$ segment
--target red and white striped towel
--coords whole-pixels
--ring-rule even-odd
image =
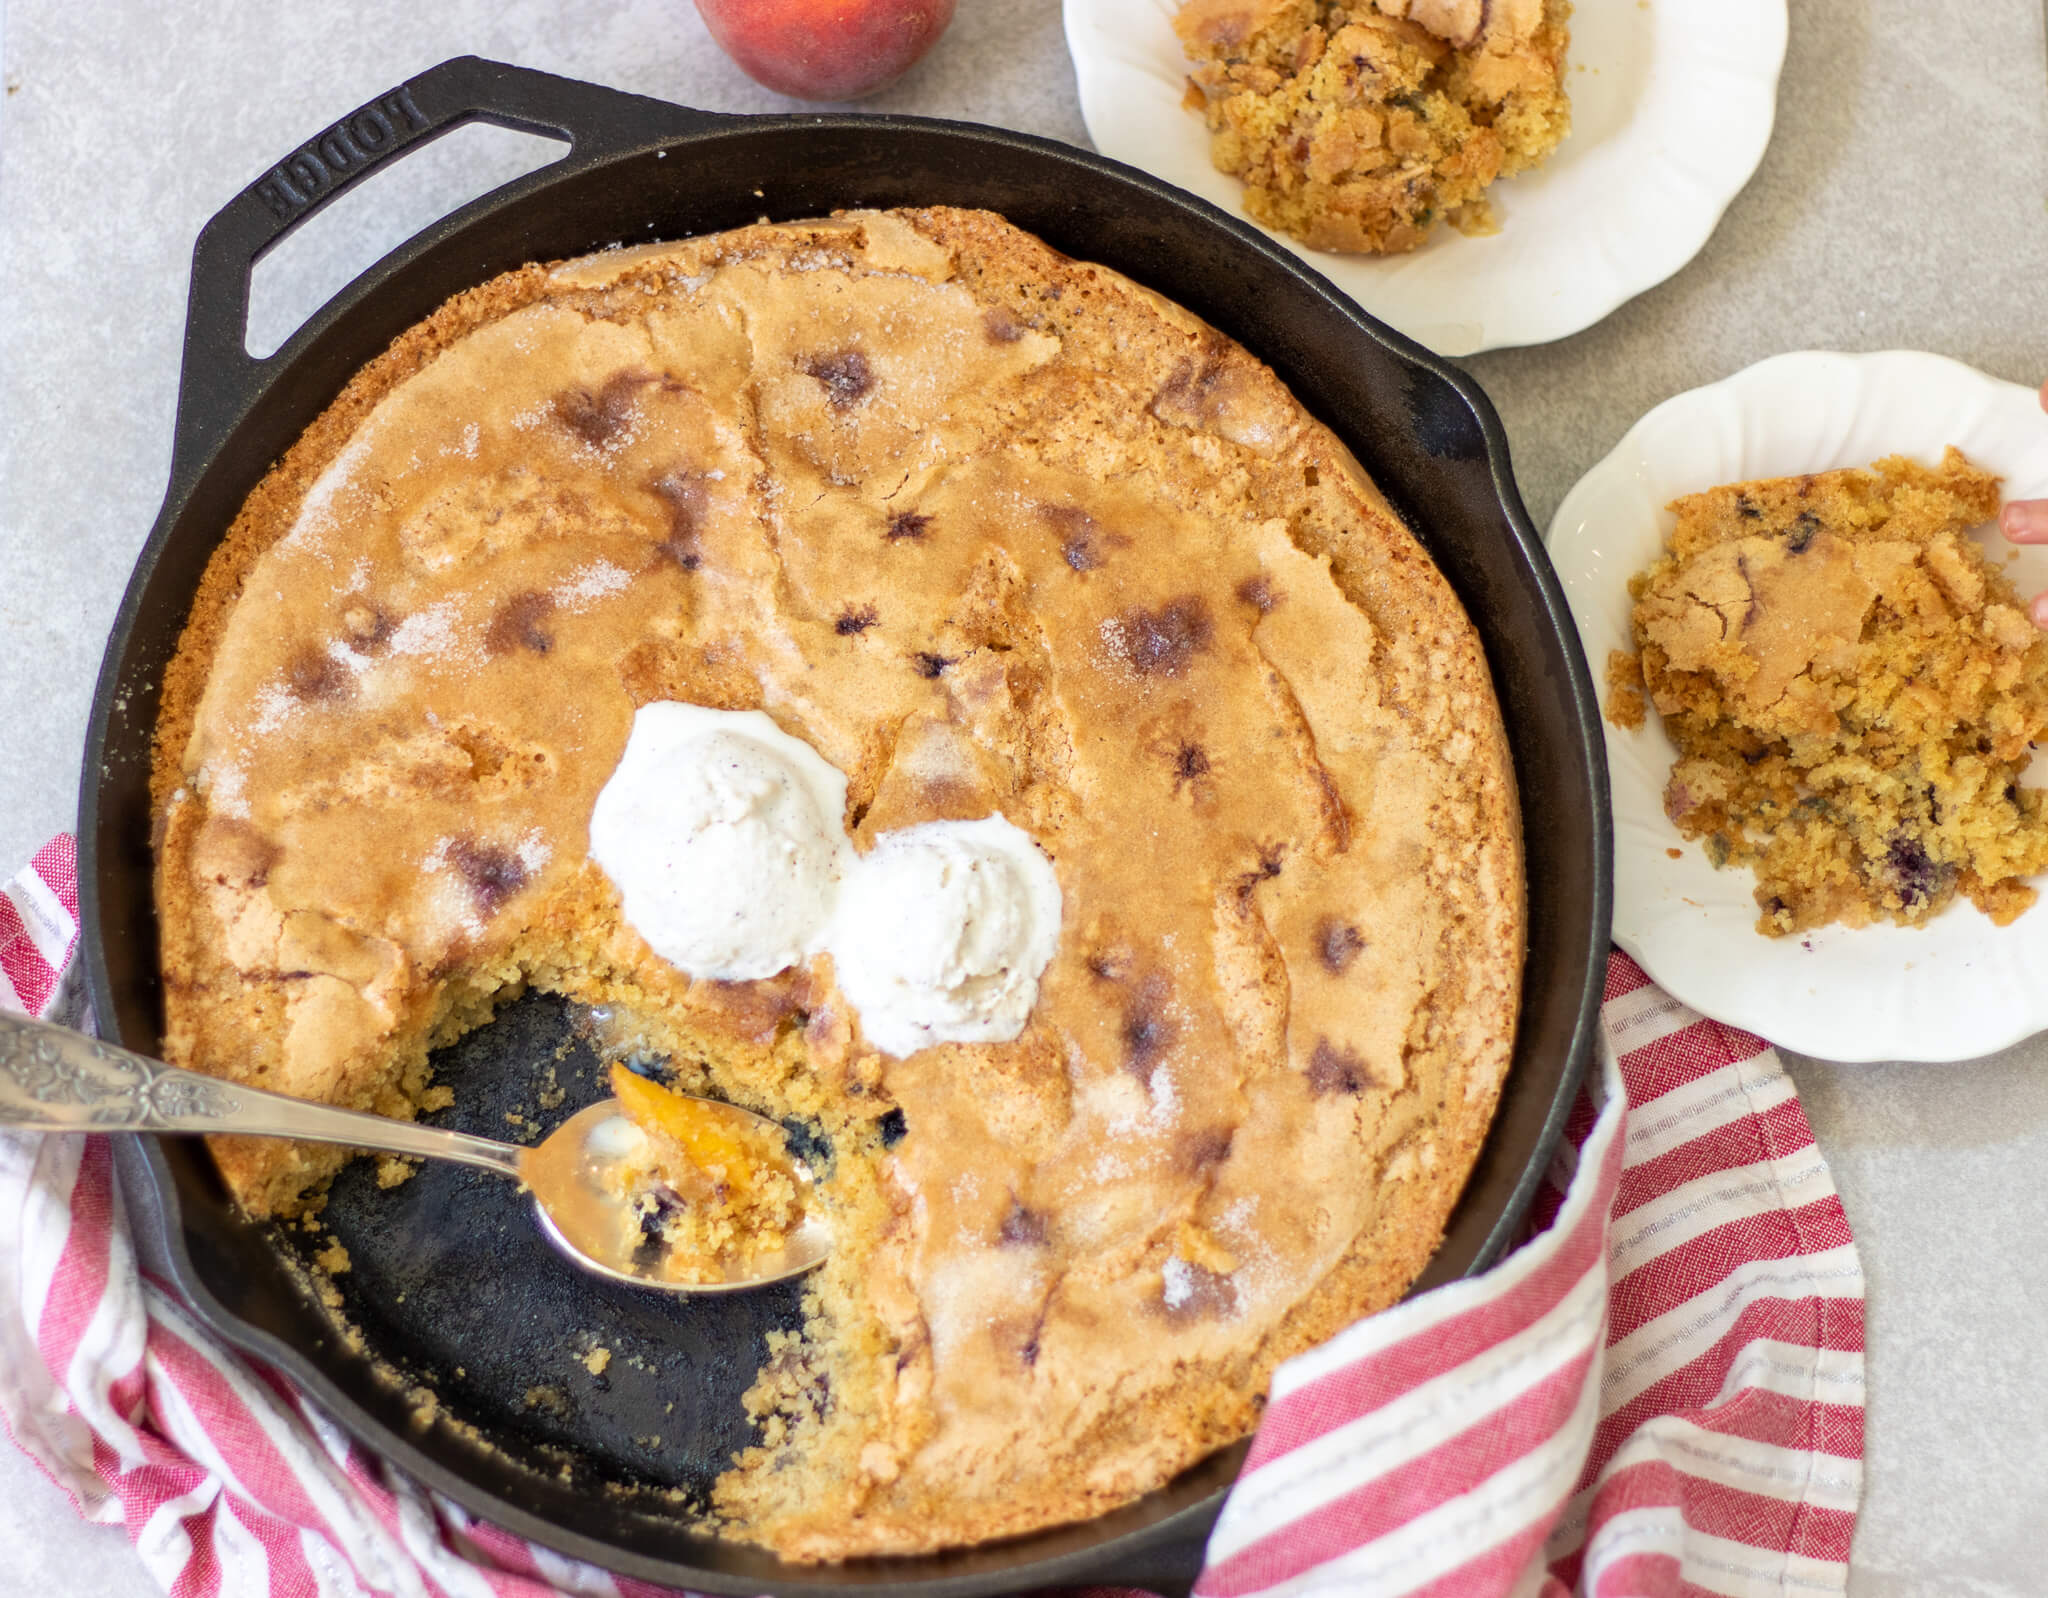
[[[1290,1594],[1628,1598],[1842,1592],[1862,1473],[1863,1281],[1847,1222],[1790,1080],[1762,1041],[1686,1011],[1618,953],[1608,970],[1602,1067],[1577,1108],[1527,1244],[1487,1275],[1451,1284],[1364,1321],[1281,1369],[1252,1456],[1217,1525],[1196,1592],[1206,1598]],[[656,1594],[656,1589],[571,1562],[481,1523],[371,1457],[282,1380],[221,1345],[136,1266],[103,1137],[0,1135],[0,1418],[90,1520],[121,1525],[171,1593],[347,1598],[363,1595]],[[69,838],[52,842],[0,897],[0,1002],[74,1024],[84,1019],[67,972],[77,919],[75,856]]]

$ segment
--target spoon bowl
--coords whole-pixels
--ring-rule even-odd
[[[566,1120],[540,1144],[524,1151],[519,1172],[533,1194],[536,1215],[544,1235],[560,1250],[586,1270],[637,1286],[705,1293],[740,1291],[784,1280],[815,1268],[830,1251],[831,1234],[815,1211],[815,1176],[806,1163],[792,1159],[788,1167],[798,1186],[804,1216],[779,1249],[726,1264],[719,1280],[675,1283],[659,1275],[660,1246],[646,1239],[622,1195],[617,1169],[637,1151],[638,1131],[614,1097],[589,1105]],[[776,1125],[766,1118],[720,1100],[690,1099],[696,1112],[768,1128]]]

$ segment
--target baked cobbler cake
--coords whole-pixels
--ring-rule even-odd
[[[156,774],[168,1057],[182,1065],[401,1117],[435,1101],[427,1053],[531,986],[611,1011],[620,1047],[668,1056],[673,1085],[816,1123],[833,1152],[819,1190],[838,1241],[813,1281],[805,1330],[775,1339],[749,1402],[761,1439],[720,1482],[722,1529],[803,1561],[920,1550],[1016,1533],[1118,1506],[1253,1427],[1273,1365],[1399,1296],[1430,1255],[1483,1137],[1510,1054],[1523,949],[1523,878],[1508,752],[1478,639],[1445,581],[1340,444],[1257,361],[1186,313],[1106,269],[1070,261],[990,214],[933,209],[762,227],[515,271],[453,299],[362,372],[252,495],[211,565],[166,686]],[[593,857],[592,817],[644,725],[712,715],[844,788],[842,813],[812,820],[853,852],[871,916],[890,914],[892,839],[926,838],[966,904],[998,847],[1054,883],[1037,985],[977,1042],[883,1025],[892,939],[813,942],[769,975],[691,978]],[[219,1166],[252,1215],[290,1215],[315,1202],[340,1152],[221,1140]],[[710,797],[752,825],[795,791],[744,771]]]
[[[1212,136],[1211,155],[1217,170],[1244,179],[1244,207],[1254,218],[1318,248],[1351,253],[1402,253],[1419,247],[1439,220],[1474,235],[1497,231],[1487,191],[1494,182],[1539,164],[1569,132],[1571,116],[1564,80],[1569,0],[1183,0],[1173,23],[1192,68],[1185,106],[1202,114]]]
[[[1831,922],[1922,924],[1962,895],[2001,926],[2031,907],[2038,896],[2026,879],[2048,869],[2048,814],[2041,791],[2020,784],[2035,742],[2048,732],[2048,642],[2028,619],[2019,595],[1968,535],[1998,512],[1999,479],[1950,448],[1937,468],[1893,456],[1869,467],[1724,485],[1677,500],[1669,551],[1631,581],[1634,652],[1610,660],[1608,719],[1627,729],[1643,725],[1646,693],[1679,751],[1665,791],[1665,811],[1684,837],[1701,840],[1712,864],[1753,867],[1759,932],[1779,937]]]

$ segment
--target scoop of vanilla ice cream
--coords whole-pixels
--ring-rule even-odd
[[[1063,902],[1052,864],[1027,833],[999,815],[979,820],[931,822],[887,832],[848,872],[837,913],[826,937],[839,986],[856,1008],[867,1040],[896,1057],[939,1042],[1007,1041],[1019,1035],[1036,1000],[1039,979],[1057,944]]]
[[[720,711],[676,702],[656,702],[639,708],[620,763],[596,800],[590,823],[590,855],[621,892],[625,917],[657,953],[693,977],[737,981],[770,976],[814,953],[832,916],[852,853],[842,828],[847,779],[809,745],[781,731],[765,713]]]

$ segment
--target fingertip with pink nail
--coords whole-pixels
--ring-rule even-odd
[[[2007,539],[2016,543],[2048,543],[2048,500],[2020,500],[2007,503],[2000,512],[2000,530]]]

